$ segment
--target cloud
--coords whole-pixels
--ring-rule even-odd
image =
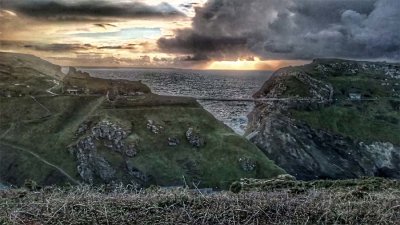
[[[57,52],[71,52],[81,50],[88,50],[93,48],[95,46],[93,46],[89,44],[61,44],[57,43],[55,44],[25,44],[24,47],[38,51]]]
[[[182,17],[184,14],[167,3],[162,3],[158,5],[152,6],[139,2],[126,2],[98,0],[91,1],[87,0],[75,1],[51,0],[38,0],[24,1],[4,0],[1,2],[3,6],[14,10],[20,13],[31,17],[49,20],[66,21],[95,20],[101,20],[105,18],[140,18],[163,17]]]
[[[205,34],[196,33],[189,29],[185,29],[183,30],[178,30],[175,38],[160,38],[157,43],[160,49],[167,52],[174,53],[183,53],[192,54],[196,55],[192,58],[206,58],[205,54],[216,58],[225,57],[237,53],[237,54],[245,52],[246,50],[247,41],[245,37],[217,36],[213,36]]]
[[[51,44],[34,42],[24,41],[16,41],[0,40],[0,45],[2,49],[7,50],[12,49],[27,50],[27,49],[36,51],[45,52],[58,52],[62,53],[69,52],[77,52],[92,51],[97,49],[100,50],[136,50],[137,46],[142,47],[143,43],[135,44],[129,43],[131,44],[115,45],[104,45],[82,44],[56,43],[49,43]]]
[[[108,23],[97,23],[92,25],[103,28],[106,30],[107,30],[107,27],[118,27],[116,25]]]
[[[90,44],[76,44],[56,43],[48,44],[35,42],[25,41],[0,40],[0,47],[3,49],[8,49],[6,50],[13,49],[28,49],[37,51],[54,52],[70,52],[80,50],[87,50],[95,47]]]
[[[179,52],[183,54],[202,55],[213,57],[235,57],[247,51],[266,59],[302,59],[306,60],[318,57],[337,57],[367,59],[376,59],[383,58],[387,59],[400,60],[400,33],[398,29],[400,25],[400,1],[395,0],[260,0],[244,1],[240,0],[209,0],[203,8],[198,8],[191,29],[178,30],[173,38],[161,38],[158,42],[159,47],[165,52]]]
[[[98,49],[111,49],[128,50],[133,50],[137,49],[137,44],[128,44],[126,45],[121,45],[105,46],[100,46],[96,48]]]

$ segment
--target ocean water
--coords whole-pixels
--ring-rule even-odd
[[[199,98],[228,99],[250,99],[254,93],[259,90],[266,80],[272,76],[272,71],[207,71],[191,70],[169,69],[147,69],[125,68],[94,68],[96,69],[81,68],[80,70],[88,72],[93,76],[101,78],[114,79],[140,80],[151,88],[152,92],[163,95],[184,96]],[[198,100],[201,105],[218,119],[230,127],[239,134],[244,134],[247,124],[247,116],[254,106],[254,103],[246,101],[230,101],[208,100]]]

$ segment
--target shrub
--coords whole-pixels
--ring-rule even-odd
[[[234,193],[240,193],[240,192],[242,189],[242,184],[239,182],[233,182],[230,187],[230,191]]]

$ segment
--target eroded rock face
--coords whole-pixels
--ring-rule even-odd
[[[70,150],[75,156],[77,160],[77,168],[78,172],[83,180],[88,183],[93,184],[96,177],[107,183],[113,180],[115,174],[115,170],[111,166],[104,158],[97,153],[96,145],[94,141],[93,137],[89,136],[80,139],[77,144],[71,147]]]
[[[313,179],[330,179],[353,178],[364,176],[379,176],[400,178],[400,147],[389,143],[376,142],[368,144],[340,135],[313,128],[304,123],[295,120],[290,116],[289,109],[305,107],[311,108],[328,106],[332,101],[332,86],[300,72],[286,70],[277,71],[275,76],[264,85],[263,89],[256,94],[255,98],[263,98],[280,97],[284,91],[286,79],[291,76],[295,76],[309,88],[310,96],[306,99],[294,99],[286,101],[258,102],[249,117],[248,139],[255,144],[272,160],[279,166],[298,179],[308,180]]]
[[[77,135],[84,135],[78,139],[77,143],[70,147],[70,152],[76,157],[77,163],[77,169],[83,181],[92,184],[98,180],[104,183],[109,183],[116,179],[116,171],[106,159],[98,153],[98,146],[104,146],[111,151],[117,152],[118,153],[125,157],[131,158],[137,156],[137,148],[135,143],[126,143],[125,139],[126,139],[130,133],[119,126],[109,121],[102,121],[90,127],[91,122],[85,122],[78,127]]]
[[[265,119],[256,130],[257,134],[249,139],[267,154],[266,155],[289,173],[299,179],[304,179],[306,180],[331,178],[329,179],[354,178],[364,176],[377,176],[400,177],[400,148],[394,146],[388,143],[374,143],[370,145],[364,144],[343,136],[333,134],[320,130],[313,129],[305,124],[301,124],[287,117],[280,115],[271,115]]]
[[[194,147],[199,148],[205,145],[205,141],[199,134],[195,132],[193,128],[189,128],[186,133],[186,137],[188,142]]]

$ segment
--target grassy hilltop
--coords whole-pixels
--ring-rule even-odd
[[[202,108],[194,99],[160,96],[150,93],[148,87],[138,82],[104,80],[96,79],[91,86],[91,77],[73,69],[66,74],[62,74],[60,68],[32,56],[5,53],[1,53],[0,76],[1,81],[0,114],[0,183],[20,185],[29,179],[42,185],[76,183],[91,183],[96,184],[122,182],[138,185],[157,185],[170,186],[186,184],[192,186],[226,188],[233,181],[244,177],[267,178],[285,173],[265,156],[257,147],[235,133]],[[74,93],[68,93],[68,89],[73,89]],[[82,82],[77,81],[82,77]],[[188,133],[190,127],[192,132]]]
[[[306,109],[304,110],[292,110],[294,118],[305,121],[313,127],[327,130],[367,142],[378,141],[389,142],[400,146],[400,77],[390,76],[390,71],[400,71],[400,65],[395,64],[375,63],[373,67],[366,67],[372,63],[364,62],[360,62],[332,59],[320,59],[302,68],[306,73],[312,77],[331,84],[334,88],[334,102],[331,106],[315,110]],[[349,100],[349,96],[352,92],[358,94],[366,101],[353,101]],[[290,88],[293,92],[306,94],[302,96],[309,96],[309,93],[300,86],[295,86],[300,89]]]

